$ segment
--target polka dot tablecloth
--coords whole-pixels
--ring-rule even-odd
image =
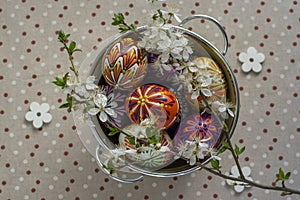
[[[246,188],[241,194],[236,194],[230,186],[226,185],[224,180],[201,170],[189,175],[172,178],[159,178],[147,177],[141,182],[133,184],[118,183],[102,174],[93,157],[89,154],[76,133],[76,127],[71,115],[57,107],[66,99],[52,83],[54,77],[66,71],[68,66],[67,57],[57,40],[57,34],[60,29],[71,34],[71,38],[77,42],[83,53],[78,53],[75,57],[78,66],[89,52],[106,39],[118,32],[110,23],[114,12],[123,12],[129,21],[137,25],[143,25],[146,21],[147,8],[144,0],[96,1],[78,1],[56,0],[41,1],[35,0],[1,0],[0,6],[0,138],[0,199],[28,199],[41,200],[64,199],[82,200],[99,199],[117,200],[134,199],[185,199],[189,200],[198,199],[244,199],[248,200],[283,199],[289,200],[300,199],[299,196],[280,197],[280,193],[256,188]],[[181,17],[196,14],[206,14],[218,19],[225,28],[229,37],[229,49],[226,56],[238,80],[241,102],[240,116],[237,128],[233,137],[233,142],[246,147],[246,151],[241,157],[241,165],[251,167],[251,177],[261,183],[270,184],[276,179],[275,175],[280,167],[291,172],[291,179],[285,184],[293,188],[300,188],[300,103],[299,99],[300,77],[300,1],[296,0],[253,1],[247,0],[236,1],[198,0],[174,0],[161,3],[163,7],[174,5],[181,9]],[[30,103],[34,102],[49,103],[53,121],[36,130],[24,117],[29,108]],[[260,73],[243,73],[238,57],[241,52],[246,52],[250,45],[266,56]],[[222,49],[222,35],[214,25],[207,21],[200,20],[187,25],[194,31],[202,35],[214,43],[218,48]],[[223,171],[229,172],[234,160],[226,151],[222,156]]]

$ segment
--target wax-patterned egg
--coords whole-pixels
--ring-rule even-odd
[[[163,86],[156,84],[146,84],[141,86],[140,86],[133,91],[129,96],[126,101],[125,106],[130,119],[135,123],[139,123],[143,120],[152,116],[154,116],[157,120],[156,125],[161,128],[168,128],[174,124],[178,118],[180,114],[180,106],[178,100],[174,94],[167,88]]]
[[[129,162],[130,163],[143,168],[151,171],[159,169],[164,167],[170,164],[174,161],[174,157],[173,153],[168,152],[164,152],[158,151],[150,147],[143,147],[142,149],[141,147],[141,152],[136,153],[132,152],[133,153],[127,153],[126,156]],[[120,134],[119,139],[119,144],[126,147],[126,149],[136,149],[134,145],[130,143],[130,142],[126,137],[124,134]],[[171,152],[173,149],[172,142],[168,135],[163,133],[162,137],[161,146],[168,147]],[[135,125],[129,125],[122,130],[125,132],[128,130],[132,131],[133,130]]]
[[[213,147],[217,145],[221,138],[220,138],[222,130],[222,127],[216,117],[211,114],[205,112],[205,113],[198,114],[194,114],[184,119],[180,125],[179,130],[175,136],[173,142],[174,140],[174,145],[177,147],[181,144],[185,143],[187,141],[193,141],[196,137],[200,137],[200,139],[204,139],[207,140],[207,144],[211,147]]]
[[[213,79],[212,84],[207,88],[211,90],[212,94],[212,96],[208,98],[208,100],[213,101],[225,102],[226,100],[227,84],[225,80],[224,75],[222,71],[218,65],[211,59],[206,57],[197,57],[193,62],[206,67],[207,72],[209,73],[211,78]],[[203,106],[201,102],[202,99],[200,95],[197,99],[191,99],[191,94],[187,92],[186,97],[187,100],[193,108],[203,108]]]
[[[115,42],[112,46],[108,48],[105,55],[102,60],[102,73],[105,80],[108,84],[113,86],[116,88],[124,90],[130,89],[136,86],[141,82],[146,74],[147,62],[147,55],[146,50],[138,46],[138,42],[130,38],[124,38]]]

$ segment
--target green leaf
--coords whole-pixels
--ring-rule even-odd
[[[135,145],[135,138],[134,137],[126,136],[126,140],[127,138],[128,140],[131,145]]]
[[[150,143],[152,144],[156,144],[160,142],[161,142],[162,138],[162,137],[158,135],[154,135],[150,137],[148,137]]]
[[[61,105],[60,104],[59,108],[69,108],[70,104],[69,106],[69,103],[65,103]]]
[[[245,146],[241,148],[240,148],[236,145],[235,144],[235,149],[234,150],[237,156],[241,155],[245,150],[246,147]]]
[[[69,46],[69,52],[72,53],[73,53],[73,49],[74,50],[76,46],[76,42],[74,41],[72,41]]]
[[[108,135],[108,136],[112,136],[120,132],[118,128],[116,127],[114,127],[108,126],[109,131],[110,131]]]
[[[285,176],[285,180],[288,180],[290,178],[291,172],[288,172]]]
[[[228,131],[228,127],[226,123],[223,121],[222,124],[222,130],[226,131],[227,132]]]
[[[283,168],[279,168],[278,175],[278,176],[275,182],[281,181],[285,181],[289,180],[291,173],[292,172],[288,172],[285,174],[283,170],[281,169]]]
[[[121,13],[115,13],[113,18],[111,19],[113,20],[112,25],[117,26],[124,23],[124,19],[125,19],[124,15]]]
[[[60,42],[65,44],[67,41],[70,35],[71,34],[65,34],[64,31],[60,30],[58,35],[58,39]]]
[[[72,111],[73,103],[73,99],[71,95],[69,94],[67,94],[66,103],[62,104],[59,108],[67,108],[67,111],[70,112]]]
[[[222,143],[222,147],[219,151],[219,153],[223,153],[224,152],[228,149],[230,148],[228,147],[230,147],[228,142],[223,141]]]
[[[57,78],[56,76],[55,81],[53,81],[54,84],[58,86],[62,87],[62,90],[66,85],[66,81],[63,81],[65,80],[58,77]]]
[[[221,167],[219,161],[220,160],[212,159],[210,161],[212,168],[219,171]]]
[[[279,177],[277,177],[281,180],[283,180],[285,176],[283,171],[281,167],[279,170]]]
[[[73,53],[78,51],[81,52],[83,51],[80,49],[75,49],[74,48]]]

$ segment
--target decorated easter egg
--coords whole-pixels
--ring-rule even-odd
[[[138,42],[130,38],[124,38],[115,42],[106,52],[103,58],[102,63],[102,73],[105,80],[108,84],[113,86],[116,88],[124,90],[130,89],[132,88],[142,81],[146,73],[147,63],[147,55],[146,50],[138,46]]]
[[[187,141],[192,141],[196,138],[198,137],[201,139],[207,140],[206,142],[209,146],[210,147],[215,147],[218,143],[218,141],[222,138],[220,138],[222,130],[222,126],[221,125],[214,115],[205,112],[205,113],[198,114],[194,114],[184,119],[180,125],[179,130],[175,136],[173,142],[174,140],[174,145],[177,147],[181,144],[185,143]]]
[[[199,57],[192,61],[206,67],[207,72],[209,73],[211,78],[213,78],[212,83],[209,87],[207,88],[211,90],[212,94],[212,96],[210,97],[206,97],[208,98],[207,100],[213,101],[226,102],[227,84],[221,69],[220,68],[212,59],[205,57]],[[186,97],[186,98],[190,105],[194,108],[203,108],[203,106],[201,103],[202,97],[200,96],[199,95],[197,99],[191,99],[191,94],[187,92]]]
[[[146,147],[141,148],[141,151],[137,153],[136,152],[128,153],[126,155],[127,160],[128,158],[129,163],[131,163],[135,165],[151,171],[159,169],[164,167],[170,164],[174,161],[174,157],[173,153],[167,152],[163,152],[153,149],[153,147],[148,147],[144,146]],[[126,149],[136,149],[134,144],[131,144],[130,142],[124,134],[120,134],[119,139],[119,144],[126,147]],[[161,146],[163,146],[168,147],[170,151],[173,149],[172,142],[168,135],[163,133],[162,137]],[[135,125],[128,125],[122,130],[127,133],[127,130],[131,130],[129,132],[133,129]]]
[[[163,128],[168,128],[174,124],[178,118],[180,114],[180,106],[178,101],[175,95],[167,88],[163,86],[156,84],[146,84],[141,86],[140,86],[133,91],[128,97],[125,104],[126,109],[130,119],[135,123],[139,123],[145,119],[153,116],[157,119],[155,123],[158,127]]]

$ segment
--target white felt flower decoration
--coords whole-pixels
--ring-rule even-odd
[[[227,179],[226,181],[228,185],[234,186],[234,190],[239,193],[241,193],[244,189],[246,187],[250,187],[250,186],[243,182],[230,180],[231,179]],[[254,181],[253,180],[250,176],[251,172],[251,170],[250,168],[246,166],[241,168],[246,180]],[[240,177],[240,175],[238,169],[236,165],[233,165],[231,169],[231,177],[236,177],[236,178]]]
[[[258,53],[256,49],[254,47],[250,47],[247,49],[247,53],[241,52],[238,57],[239,61],[243,63],[241,67],[243,72],[249,72],[252,70],[257,73],[261,71],[262,69],[262,65],[260,64],[264,61],[265,57],[264,54],[260,53]]]
[[[43,123],[49,123],[52,119],[52,115],[47,112],[51,109],[50,108],[49,104],[45,103],[40,104],[36,102],[32,102],[30,105],[30,111],[27,112],[25,116],[25,119],[30,122],[32,121],[35,128],[39,128],[42,127]]]

